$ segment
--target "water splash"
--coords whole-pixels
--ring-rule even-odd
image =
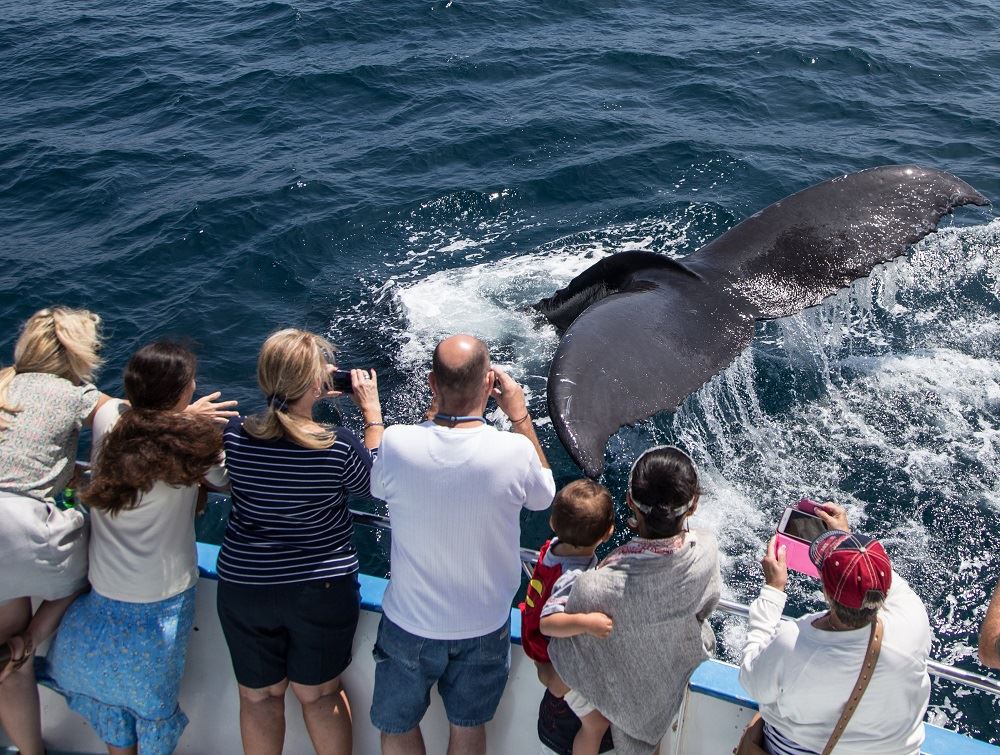
[[[793,317],[760,324],[753,346],[675,412],[623,430],[612,441],[607,480],[619,485],[636,454],[653,442],[678,442],[699,461],[707,493],[696,520],[719,536],[727,596],[751,600],[760,584],[758,559],[783,507],[804,496],[846,504],[854,526],[878,535],[887,543],[897,568],[927,602],[938,637],[935,652],[961,664],[971,664],[978,617],[962,605],[985,605],[991,585],[981,577],[998,569],[989,534],[1000,530],[1000,496],[996,471],[1000,454],[1000,294],[1000,220],[982,226],[946,229],[920,243],[907,258],[885,266],[818,306]],[[424,364],[432,342],[451,331],[472,330],[488,340],[535,397],[535,412],[540,414],[545,372],[559,340],[552,328],[526,310],[526,305],[554,291],[600,257],[633,247],[671,253],[686,244],[684,221],[662,224],[646,221],[566,239],[513,258],[439,272],[394,290],[407,324],[398,359],[412,369]],[[792,613],[820,609],[823,598],[815,582],[794,576],[789,590]],[[746,632],[742,621],[724,620],[719,627],[725,658],[735,659]],[[936,693],[933,715],[940,721],[961,722],[952,693]]]

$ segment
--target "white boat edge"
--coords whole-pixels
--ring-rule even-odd
[[[239,734],[237,690],[229,655],[216,612],[217,577],[214,570],[219,546],[198,543],[201,578],[197,593],[195,628],[190,642],[180,704],[190,720],[176,752],[194,755],[237,755],[242,752]],[[757,706],[739,685],[737,667],[717,660],[707,660],[693,674],[678,719],[661,744],[661,755],[718,755],[732,752],[744,727]],[[491,755],[551,753],[537,738],[537,712],[544,688],[538,683],[533,663],[520,648],[520,615],[512,610],[512,653],[510,679],[495,719],[487,726],[488,750]],[[387,580],[361,574],[362,612],[354,643],[354,659],[343,678],[353,710],[354,753],[365,755],[379,753],[379,736],[368,717],[374,679],[374,662],[371,654],[381,613],[381,604]],[[62,697],[44,688],[41,692],[43,729],[49,753],[104,753],[104,746],[82,718],[68,709]],[[999,747],[929,724],[922,752],[928,755],[1000,755]],[[289,692],[286,701],[286,732],[284,752],[294,755],[313,753],[295,698]],[[422,726],[428,753],[446,751],[448,727],[441,701],[435,692]]]

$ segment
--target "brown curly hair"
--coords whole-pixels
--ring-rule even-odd
[[[133,355],[124,372],[125,393],[131,404],[104,439],[93,470],[92,479],[82,496],[85,503],[114,515],[136,507],[141,493],[148,492],[158,480],[172,485],[188,486],[197,484],[220,458],[223,439],[211,419],[176,411],[176,406],[194,379],[196,364],[195,355],[184,346],[170,342],[156,342],[145,346]]]

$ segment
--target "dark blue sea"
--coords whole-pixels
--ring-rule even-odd
[[[914,162],[949,170],[1000,200],[1000,10],[995,2],[775,0],[688,3],[623,0],[340,2],[101,2],[0,0],[0,362],[9,363],[18,325],[36,309],[58,302],[94,309],[105,319],[107,343],[101,388],[116,393],[124,361],[141,343],[163,336],[188,336],[199,346],[201,389],[220,389],[250,413],[263,404],[254,379],[255,352],[272,329],[295,325],[329,333],[342,348],[341,364],[377,368],[389,421],[412,422],[424,409],[430,348],[442,335],[471,330],[528,388],[539,431],[561,484],[579,475],[545,419],[545,378],[558,338],[526,308],[605,255],[635,248],[681,257],[772,201],[824,179],[880,164]],[[803,496],[844,502],[858,528],[884,538],[897,566],[927,603],[936,632],[934,657],[974,670],[977,627],[1000,572],[1000,360],[1000,223],[991,210],[964,210],[903,258],[802,315],[761,325],[753,346],[677,411],[619,433],[609,445],[608,483],[620,503],[630,461],[652,441],[681,443],[697,457],[707,492],[696,520],[719,533],[727,597],[749,601],[760,583],[758,559],[783,507]],[[932,720],[995,741],[1000,703],[938,682]],[[388,568],[385,536],[359,533],[366,571],[383,575]],[[822,605],[816,584],[793,576],[791,609],[795,614]],[[745,629],[738,619],[717,620],[724,658],[736,658]],[[537,547],[547,534],[544,514],[525,519],[523,544]],[[217,537],[222,523],[217,509],[203,529]],[[343,423],[358,429],[359,416],[345,403]]]

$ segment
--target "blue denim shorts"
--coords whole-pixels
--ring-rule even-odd
[[[370,714],[373,725],[383,733],[401,734],[418,726],[430,703],[430,689],[437,682],[449,722],[455,726],[472,727],[484,724],[493,718],[505,688],[510,666],[510,649],[509,622],[494,632],[478,637],[459,640],[438,640],[422,638],[405,631],[383,615],[373,653],[376,665],[373,701]]]

